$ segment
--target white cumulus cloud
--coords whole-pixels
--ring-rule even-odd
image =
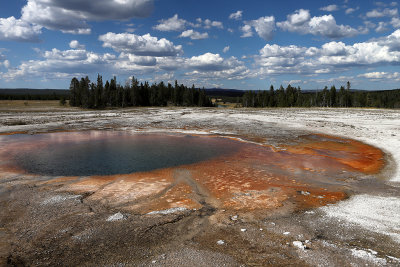
[[[209,19],[206,19],[204,20],[200,18],[197,18],[196,20],[197,24],[189,23],[191,26],[198,27],[204,27],[205,29],[209,29],[213,27],[221,29],[223,29],[223,23],[219,21],[213,21]]]
[[[370,73],[366,73],[358,75],[358,77],[366,78],[372,81],[376,81],[381,80],[383,79],[388,80],[400,81],[400,73],[398,72],[389,73],[387,72],[368,72]]]
[[[0,68],[2,65],[6,68],[9,68],[10,67],[10,63],[9,60],[6,59],[6,56],[1,53],[1,50],[0,52]]]
[[[237,66],[241,64],[236,58],[232,57],[228,59],[225,59],[218,54],[208,53],[204,53],[206,54],[191,57],[188,61],[189,66],[197,70],[210,71],[220,71],[226,69],[230,69]]]
[[[244,22],[245,25],[241,28],[242,32],[243,32],[242,37],[252,37],[253,35],[253,28],[257,33],[260,37],[267,41],[272,39],[273,37],[274,32],[275,28],[275,20],[274,16],[267,16],[265,17],[260,17],[260,18],[256,20],[248,21]]]
[[[168,19],[166,19],[160,20],[158,25],[154,26],[154,29],[161,31],[180,31],[184,30],[187,23],[189,23],[185,20],[178,17],[178,14],[175,14],[174,16]]]
[[[291,32],[296,32],[302,34],[309,34],[322,36],[334,39],[354,36],[360,33],[358,30],[351,27],[347,25],[337,25],[335,18],[331,14],[327,15],[319,16],[315,16],[311,18],[310,14],[308,10],[300,9],[291,14],[287,16],[287,20],[282,22],[277,22],[277,26],[283,30]]]
[[[400,28],[400,18],[394,17],[393,19],[392,17],[390,24],[391,22],[391,25],[395,28]]]
[[[282,46],[275,44],[268,44],[260,50],[259,55],[255,57],[256,62],[261,68],[260,73],[269,74],[288,74],[286,73],[309,74],[334,73],[340,71],[345,71],[352,68],[360,66],[380,66],[391,65],[396,66],[400,64],[400,29],[385,37],[364,42],[356,43],[349,45],[342,42],[330,42],[323,44],[320,48],[316,47],[303,47],[294,45],[286,46]]]
[[[75,49],[85,49],[85,46],[81,44],[76,40],[72,40],[69,44],[70,48]]]
[[[137,35],[128,33],[122,33],[118,34],[110,32],[109,33],[99,36],[99,40],[103,42],[103,47],[108,47],[118,52],[123,52],[132,54],[140,56],[153,56],[158,57],[171,56],[175,56],[179,55],[183,53],[182,46],[180,45],[176,46],[170,41],[164,38],[158,39],[156,37],[152,37],[149,33],[142,36]]]
[[[243,62],[239,61],[236,57],[224,58],[217,54],[209,53],[205,53],[205,54],[197,56],[192,57],[187,60],[187,67],[194,69],[194,71],[185,73],[186,76],[207,79],[226,79],[230,80],[235,79],[243,79],[251,75],[249,70],[245,67]]]
[[[60,30],[67,33],[86,34],[91,32],[90,26],[87,23],[87,21],[122,20],[133,18],[145,17],[149,16],[153,9],[153,0],[105,0],[89,1],[71,0],[67,1],[63,0],[28,0],[27,4],[22,9],[22,20],[35,24],[40,25],[48,29],[55,30]]]
[[[360,7],[355,7],[357,8],[348,8],[345,10],[345,14],[350,14],[360,9],[358,8]]]
[[[386,28],[387,24],[386,22],[379,22],[378,25],[375,30],[376,32],[380,33],[384,32],[388,30],[388,28]]]
[[[320,10],[329,12],[336,11],[339,9],[337,5],[333,4],[320,8]]]
[[[10,67],[10,63],[9,60],[4,60],[3,64],[5,68],[9,68]]]
[[[209,37],[207,32],[203,33],[200,33],[191,29],[189,30],[183,31],[179,37],[184,38],[189,38],[193,40],[206,39]]]
[[[99,54],[84,50],[68,50],[62,51],[55,48],[53,50],[43,52],[43,60],[31,60],[23,62],[16,68],[12,68],[2,75],[2,78],[6,80],[11,80],[22,79],[28,77],[38,77],[44,79],[60,79],[71,78],[75,76],[82,76],[93,71],[101,71],[113,64],[116,57],[111,54]]]
[[[223,48],[223,53],[227,53],[230,49],[230,46],[227,46]]]
[[[139,56],[127,53],[121,53],[119,57],[119,60],[126,61],[126,60],[130,62],[129,63],[136,65],[143,66],[155,66],[157,63],[157,59],[156,57],[148,56]]]
[[[12,16],[8,18],[0,18],[0,40],[7,41],[35,42],[39,41],[39,36],[41,33],[41,28],[43,27],[37,25],[33,25],[25,21],[20,19],[16,19],[16,18]]]
[[[204,28],[208,29],[212,27],[214,27],[218,28],[223,29],[223,23],[219,21],[212,21],[208,19],[204,20],[204,26],[205,24]]]
[[[239,29],[243,32],[242,33],[241,37],[243,38],[252,37],[253,35],[253,33],[252,26],[248,24],[247,23]]]
[[[369,18],[379,18],[387,16],[389,17],[393,17],[398,15],[398,9],[396,8],[393,9],[387,8],[383,9],[374,9],[366,13],[366,17]]]
[[[243,11],[239,10],[238,11],[229,15],[229,19],[239,20],[243,18],[242,17]]]

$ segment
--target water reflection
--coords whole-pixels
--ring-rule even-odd
[[[242,144],[234,141],[222,138],[199,137],[186,135],[142,134],[134,134],[123,132],[90,131],[75,133],[54,133],[34,135],[17,135],[8,137],[9,141],[14,142],[13,158],[17,166],[26,171],[33,174],[57,176],[81,176],[123,174],[132,173],[195,163],[236,151]]]

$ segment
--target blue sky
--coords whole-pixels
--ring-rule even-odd
[[[297,1],[181,0],[102,0],[92,1],[70,0],[0,0],[0,88],[68,88],[72,77],[88,76],[94,81],[98,72],[106,79],[116,75],[120,84],[125,84],[133,74],[141,80],[172,82],[176,79],[181,83],[209,88],[266,89],[272,84],[276,86],[290,84],[307,90],[334,85],[338,87],[350,81],[353,88],[376,90],[400,88],[400,4],[396,1]]]

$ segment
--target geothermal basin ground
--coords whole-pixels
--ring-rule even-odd
[[[20,109],[0,105],[0,265],[19,266],[234,266],[316,266],[400,266],[400,175],[398,167],[400,162],[400,111],[371,109],[229,109],[177,108],[139,108],[99,111],[90,111],[68,108],[25,107]],[[133,161],[141,162],[140,168],[111,170],[106,164],[114,161],[124,167]],[[146,145],[166,149],[152,155]],[[79,164],[86,160],[93,162],[89,165]],[[120,153],[126,161],[118,159]]]

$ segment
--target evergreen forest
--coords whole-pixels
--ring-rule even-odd
[[[72,78],[69,90],[47,89],[0,89],[0,100],[59,100],[61,105],[65,105],[68,99],[71,106],[93,109],[101,109],[111,107],[156,106],[191,106],[210,107],[214,106],[211,98],[218,99],[216,104],[225,103],[236,103],[237,106],[261,108],[274,107],[360,107],[383,108],[400,108],[400,89],[368,91],[351,89],[350,82],[338,89],[334,86],[316,90],[308,90],[302,91],[300,87],[293,87],[289,85],[285,88],[281,85],[277,90],[272,86],[267,90],[248,91],[229,89],[197,89],[194,85],[190,88],[177,82],[173,85],[162,82],[152,84],[139,82],[134,76],[124,87],[117,83],[116,77],[103,83],[102,75],[98,75],[96,83],[90,81],[87,76],[80,79]]]
[[[272,85],[269,90],[263,91],[246,91],[241,100],[243,107],[364,107],[387,108],[400,108],[400,89],[380,91],[361,91],[351,90],[350,82],[347,81],[346,88],[342,85],[338,91],[333,85],[329,90],[327,86],[322,90],[302,92],[300,87],[293,87],[289,84],[286,89],[282,85],[276,91]]]
[[[210,99],[206,94],[204,89],[196,89],[194,84],[190,89],[182,84],[180,86],[176,80],[173,87],[169,82],[166,86],[163,82],[151,84],[150,86],[148,82],[140,83],[134,76],[124,87],[117,83],[116,77],[104,83],[101,75],[98,75],[96,83],[91,82],[87,76],[78,80],[76,77],[72,79],[69,87],[70,93],[70,105],[80,107],[92,109],[97,109],[109,107],[149,106],[165,106],[169,105],[180,106],[192,106],[209,107],[213,105]]]

